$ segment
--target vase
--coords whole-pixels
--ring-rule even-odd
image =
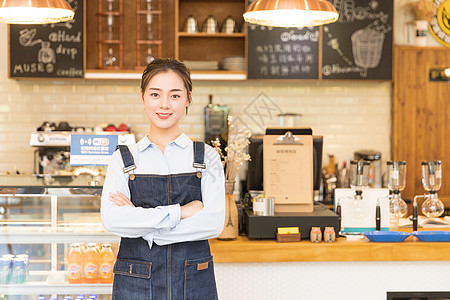
[[[415,45],[418,46],[426,46],[427,44],[428,24],[429,23],[425,20],[416,20],[415,23]]]
[[[219,240],[233,240],[237,238],[238,234],[238,214],[235,199],[233,194],[235,181],[228,181],[228,179],[225,183],[225,216],[224,227],[222,233],[218,237]]]

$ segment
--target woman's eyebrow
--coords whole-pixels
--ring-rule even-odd
[[[170,92],[181,92],[184,90],[180,89],[176,88],[177,89],[171,89]],[[163,89],[155,87],[150,87],[149,90],[156,90],[160,91]]]

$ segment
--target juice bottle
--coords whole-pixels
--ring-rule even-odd
[[[98,254],[99,256],[95,243],[89,243],[86,245],[86,249],[84,263],[84,279],[85,283],[97,283],[98,279]]]
[[[68,259],[68,279],[69,283],[82,283],[83,281],[83,251],[80,244],[72,244],[69,252]]]
[[[111,244],[102,244],[102,249],[100,253],[99,266],[99,282],[102,283],[112,283],[113,281],[113,270],[114,262],[115,260],[114,255],[111,249]]]

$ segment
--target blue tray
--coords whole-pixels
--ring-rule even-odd
[[[393,231],[369,231],[367,232],[363,232],[363,236],[364,235],[372,242],[402,242],[411,235],[410,233]]]
[[[450,242],[450,232],[448,231],[414,231],[416,232],[411,233],[421,241],[428,242]]]

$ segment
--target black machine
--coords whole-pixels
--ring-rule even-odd
[[[321,227],[322,232],[326,227],[334,227],[336,233],[339,231],[339,217],[324,205],[320,203],[315,202],[313,212],[307,213],[276,213],[272,216],[254,216],[251,207],[251,200],[247,195],[244,199],[244,208],[242,212],[241,227],[242,233],[246,233],[250,239],[276,239],[277,227],[299,227],[302,239],[309,238],[311,227]],[[254,136],[250,139],[249,152],[251,159],[248,164],[247,183],[245,193],[251,190],[263,190],[263,136]],[[319,190],[320,186],[323,148],[323,136],[313,136],[313,182],[314,190]],[[297,130],[286,128],[280,135],[290,131],[295,135]]]
[[[247,186],[246,193],[250,190],[263,190],[263,136],[252,136],[250,139],[249,152],[251,159],[248,163]],[[323,136],[313,136],[313,166],[314,186],[314,190],[319,190],[320,186],[321,174],[322,163],[323,147]],[[295,132],[292,133],[295,135]]]

